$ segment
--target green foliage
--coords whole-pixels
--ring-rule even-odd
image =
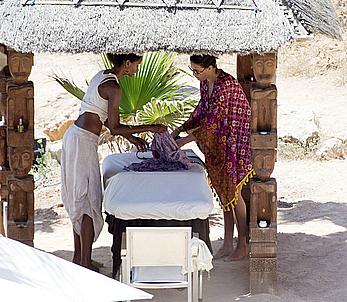
[[[106,69],[111,69],[113,68],[113,64],[108,60],[106,53],[102,53],[101,56],[102,65],[103,67],[101,68]]]
[[[181,89],[187,85],[182,80],[182,76],[185,72],[181,70],[174,65],[175,54],[162,52],[152,52],[144,55],[138,71],[133,77],[124,76],[119,81],[122,91],[122,95],[120,103],[120,116],[122,123],[131,124],[156,124],[160,123],[165,125],[172,129],[183,123],[190,115],[197,103],[197,100],[187,99],[187,94]],[[105,131],[99,138],[99,144],[106,143],[113,152],[117,149],[121,152],[130,148],[129,142],[120,136],[113,138],[109,131]],[[80,88],[71,80],[67,79],[67,77],[54,74],[52,78],[58,82],[64,89],[82,101],[85,92]],[[101,64],[103,69],[112,69],[113,65],[108,59],[106,54],[101,54]],[[139,136],[146,139],[152,135],[148,133],[144,133]]]
[[[132,77],[122,77],[120,80],[120,85],[122,89],[122,96],[120,106],[120,113],[123,115],[135,115],[148,103],[153,100],[167,101],[171,101],[179,98],[182,95],[177,90],[185,84],[178,84],[181,77],[177,68],[175,67],[173,62],[175,55],[171,53],[157,52],[152,52],[144,55],[142,62],[137,73]]]
[[[170,128],[173,129],[177,127],[181,124],[187,119],[194,109],[196,105],[197,101],[195,100],[171,101],[164,101],[166,102],[155,100],[154,99],[144,105],[142,110],[139,111],[138,115],[138,119],[144,124],[158,124],[158,123],[166,125]]]
[[[176,127],[189,117],[197,102],[196,100],[184,100],[185,94],[179,90],[187,84],[182,81],[182,74],[185,73],[174,65],[175,53],[151,52],[144,55],[138,71],[133,77],[124,76],[119,81],[122,91],[122,96],[120,104],[120,114],[122,122],[133,124],[145,124],[162,123],[172,128]],[[85,92],[80,88],[71,80],[67,79],[67,77],[54,74],[52,78],[57,81],[60,85],[70,93],[82,101]],[[106,54],[102,54],[101,57],[102,64],[104,69],[110,69],[113,67]]]
[[[75,84],[73,80],[69,80],[66,76],[59,76],[56,74],[54,74],[49,77],[53,78],[56,81],[68,92],[80,100],[82,100],[85,94],[85,92]]]

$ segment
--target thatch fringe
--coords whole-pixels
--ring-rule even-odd
[[[269,51],[275,51],[282,45],[296,38],[296,29],[277,1],[269,0],[255,0],[259,11],[216,8],[217,9],[186,9],[162,7],[155,8],[137,7],[98,6],[83,5],[79,6],[69,5],[30,5],[22,6],[19,0],[0,0],[0,42],[19,51],[28,52],[74,53],[89,52],[95,53],[108,52],[133,52],[140,53],[159,50],[174,51],[181,53],[206,53],[218,55],[224,53],[243,53]],[[233,5],[254,6],[254,0],[224,0],[223,5]],[[213,5],[212,0],[182,0],[178,2],[195,3]],[[130,0],[141,3],[151,1],[155,3],[163,0]]]
[[[289,7],[293,12],[296,17],[299,21],[305,28],[308,32],[312,33],[317,32],[323,33],[337,39],[342,39],[341,31],[338,19],[333,5],[330,0],[316,0],[312,1],[302,0],[283,0],[283,3]]]

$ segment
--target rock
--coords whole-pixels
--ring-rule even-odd
[[[47,143],[46,152],[48,152],[51,154],[51,158],[57,160],[61,165],[61,160],[62,144],[62,140],[58,141],[52,142],[48,144]]]
[[[330,159],[343,159],[347,158],[347,147],[343,142],[341,139],[335,137],[327,140],[321,143],[321,144],[316,152],[316,155],[321,159],[329,160]]]
[[[320,136],[318,127],[314,120],[314,117],[294,122],[288,115],[287,122],[284,124],[287,126],[283,127],[283,126],[278,129],[278,136],[284,139],[288,143],[296,143],[296,144],[300,142],[308,145],[319,140]]]
[[[55,141],[60,140],[62,139],[64,134],[69,127],[73,124],[74,120],[70,119],[62,122],[58,123],[53,127],[46,129],[43,131],[45,135],[47,135],[51,142]]]
[[[343,141],[341,142],[345,145],[347,145],[347,131],[341,131],[343,132],[340,132],[335,136],[339,139]]]

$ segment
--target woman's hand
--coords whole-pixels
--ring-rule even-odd
[[[167,131],[167,126],[160,124],[154,124],[156,125],[151,125],[149,130],[154,133],[161,133]]]
[[[139,137],[133,136],[128,137],[126,138],[130,141],[129,142],[135,145],[138,151],[143,152],[149,151],[148,150],[148,143],[143,139]]]

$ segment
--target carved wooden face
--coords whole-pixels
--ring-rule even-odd
[[[276,55],[271,53],[267,54],[254,54],[253,57],[253,65],[252,63],[253,68],[254,76],[258,84],[262,86],[269,86],[274,81],[276,72]]]
[[[27,176],[32,166],[33,160],[33,152],[32,147],[9,147],[9,162],[11,170],[13,171],[16,177],[23,177]]]
[[[276,155],[276,151],[274,150],[254,150],[253,153],[253,165],[254,169],[256,172],[256,177],[263,181],[265,181],[269,179],[273,171],[275,164]]]
[[[9,51],[8,54],[8,64],[10,73],[14,79],[17,83],[25,83],[30,75],[33,63],[33,55],[28,53],[20,53],[13,51]]]

